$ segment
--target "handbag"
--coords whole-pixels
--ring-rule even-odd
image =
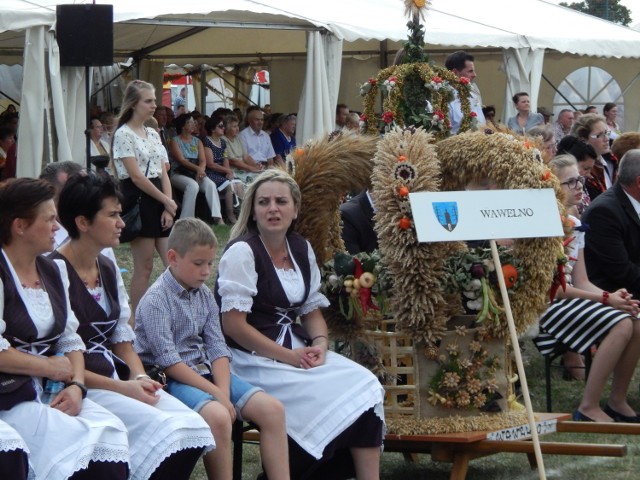
[[[129,210],[121,215],[121,218],[125,224],[124,228],[121,230],[120,241],[122,243],[130,242],[139,236],[142,229],[142,223],[140,211],[140,207],[142,192],[138,189],[140,193],[139,194],[133,207]],[[150,164],[150,160],[149,158],[145,172],[145,177],[147,176]]]
[[[121,243],[129,242],[135,239],[139,235],[142,228],[142,223],[140,213],[140,195],[133,207],[127,212],[120,216],[125,224],[124,228],[121,230],[120,239]]]

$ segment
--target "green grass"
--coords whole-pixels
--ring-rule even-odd
[[[541,436],[542,441],[585,443],[618,444],[628,445],[627,457],[616,458],[577,456],[543,455],[547,479],[579,480],[630,480],[640,478],[640,437],[629,435],[606,435],[566,433]],[[538,473],[530,469],[526,455],[505,453],[474,460],[470,464],[467,480],[533,480],[539,478]],[[433,462],[428,454],[418,455],[418,462],[407,462],[400,453],[383,453],[381,467],[381,478],[387,480],[404,480],[413,479],[444,480],[449,478],[451,464]],[[528,384],[532,395],[532,402],[535,412],[545,412],[544,361],[530,341],[523,342]],[[562,380],[560,369],[553,369],[552,392],[554,412],[572,412],[576,407],[582,394],[584,382]],[[254,480],[261,471],[258,446],[245,444],[243,448],[244,461],[243,468],[243,480]],[[129,285],[132,263],[129,247],[125,245],[115,249],[120,267],[129,270],[123,273],[125,284]],[[214,230],[219,241],[218,260],[228,239],[230,227],[226,226],[215,226]],[[640,410],[640,396],[638,390],[640,375],[636,374],[629,393],[630,404]],[[190,479],[195,480],[206,480],[206,475],[200,462]],[[156,257],[152,281],[164,270],[161,262]],[[214,273],[207,285],[212,286],[215,279]]]

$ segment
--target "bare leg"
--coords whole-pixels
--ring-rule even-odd
[[[626,319],[617,324],[608,334],[601,343],[592,364],[583,395],[579,408],[580,412],[596,421],[613,421],[610,417],[604,413],[600,407],[600,398],[607,380],[618,364],[623,354],[627,348],[632,335],[633,327],[630,319]]]
[[[236,223],[237,221],[235,214],[233,210],[233,191],[231,185],[228,185],[224,191],[225,212],[227,220],[227,223],[232,225]]]
[[[131,248],[134,264],[130,288],[131,314],[129,322],[133,328],[134,325],[135,311],[138,304],[148,287],[153,265],[155,238],[139,237],[131,241]]]
[[[637,364],[640,357],[640,348],[638,348],[640,340],[640,322],[636,320],[631,320],[632,326],[632,335],[615,368],[610,396],[608,402],[609,406],[615,411],[627,416],[635,416],[636,412],[627,402],[627,392]]]
[[[563,361],[564,367],[570,376],[578,380],[585,380],[585,366],[583,356],[578,353],[569,351],[563,354]]]
[[[261,439],[260,444],[261,459],[267,476],[270,480],[289,480],[290,476],[289,471],[288,444],[285,423],[285,413],[283,405],[276,399],[263,392],[257,392],[250,399],[241,411],[243,418],[254,423],[259,426]]]
[[[216,448],[204,456],[203,461],[207,475],[209,480],[232,480],[232,464],[231,441],[232,422],[228,411],[219,402],[211,401],[202,408],[199,413],[205,420],[210,427],[215,439]]]
[[[380,447],[369,447],[367,448],[351,448],[350,450],[352,455],[356,473],[357,480],[379,480],[380,476],[380,463],[381,451]]]
[[[168,250],[168,237],[155,238],[155,249],[159,256],[165,268],[168,266],[167,252]]]

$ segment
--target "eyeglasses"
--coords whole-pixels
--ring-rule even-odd
[[[586,179],[584,176],[578,176],[580,177],[573,178],[561,183],[561,185],[565,185],[570,189],[575,189],[579,183],[581,187],[585,185]]]
[[[219,128],[223,129],[224,128],[224,124],[222,123],[218,124],[217,123],[216,127]]]
[[[607,130],[598,134],[590,134],[589,137],[593,139],[599,139],[605,137],[609,137],[609,136],[611,132],[610,130]]]

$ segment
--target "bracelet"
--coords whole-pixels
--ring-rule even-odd
[[[311,345],[317,339],[322,338],[326,339],[328,342],[328,337],[325,335],[320,335],[313,337],[311,340]]]
[[[602,292],[602,296],[601,303],[605,305],[607,305],[609,302],[609,298],[610,294],[608,291],[604,291]]]
[[[81,398],[84,399],[86,398],[88,392],[87,388],[83,383],[76,381],[72,381],[65,384],[65,388],[69,387],[70,386],[74,386],[78,387],[81,391]]]
[[[147,379],[151,380],[151,377],[149,375],[145,374],[140,374],[135,377],[135,380]]]

